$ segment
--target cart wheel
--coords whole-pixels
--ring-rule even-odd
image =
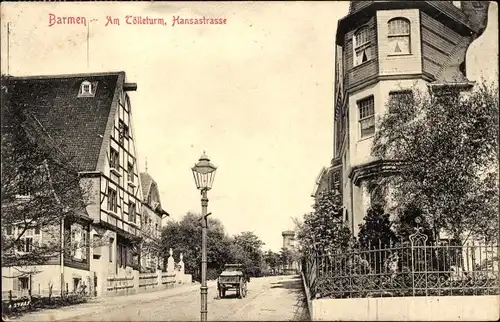
[[[246,297],[247,295],[247,283],[244,283],[243,288],[243,297]]]
[[[223,288],[220,288],[218,289],[219,293],[219,298],[223,298],[224,296],[224,292]]]
[[[238,298],[241,299],[245,296],[244,293],[243,284],[240,283],[239,288],[237,292]]]

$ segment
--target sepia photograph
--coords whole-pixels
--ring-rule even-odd
[[[1,116],[1,237],[2,321],[498,321],[500,317],[499,108],[498,3],[493,1],[386,1],[119,1],[29,2],[3,1],[0,6]]]

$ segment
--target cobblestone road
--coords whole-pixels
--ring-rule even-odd
[[[208,321],[303,321],[308,319],[307,307],[300,277],[296,276],[274,276],[276,277],[253,278],[248,285],[248,293],[246,298],[240,300],[230,292],[225,299],[215,299],[216,293],[216,287],[213,281],[208,283]],[[52,312],[49,317],[47,313],[36,315],[25,316],[31,321],[42,321],[46,320],[55,321],[200,321],[200,293],[199,286],[190,286],[183,289],[140,294],[113,300],[108,300],[100,303],[86,304],[79,308],[65,309],[64,314],[60,312]]]

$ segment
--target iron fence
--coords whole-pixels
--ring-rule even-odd
[[[373,297],[425,296],[473,295],[499,295],[499,268],[498,245],[494,244],[481,243],[474,241],[461,245],[445,242],[427,244],[427,236],[419,232],[411,236],[408,242],[386,245],[368,245],[364,248],[340,251],[330,254],[309,254],[304,257],[302,265],[305,278],[311,293],[311,298],[350,298]]]

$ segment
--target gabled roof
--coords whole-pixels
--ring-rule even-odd
[[[6,86],[13,102],[30,114],[38,125],[73,161],[78,167],[80,171],[93,171],[97,170],[97,164],[111,109],[112,104],[116,97],[117,89],[123,85],[124,72],[116,72],[112,73],[62,75],[54,76],[7,77],[2,80],[2,86]],[[97,84],[94,97],[78,97],[82,81],[89,81]]]
[[[146,172],[141,172],[140,177],[143,195],[144,201],[144,203],[150,207],[154,211],[158,214],[162,215],[170,216],[170,215],[167,211],[162,208],[160,200],[151,204],[147,204],[148,198],[148,197],[152,192],[152,187],[156,187],[157,190],[157,184],[150,174]],[[159,190],[158,193],[159,194]],[[159,195],[158,196],[159,199]]]

